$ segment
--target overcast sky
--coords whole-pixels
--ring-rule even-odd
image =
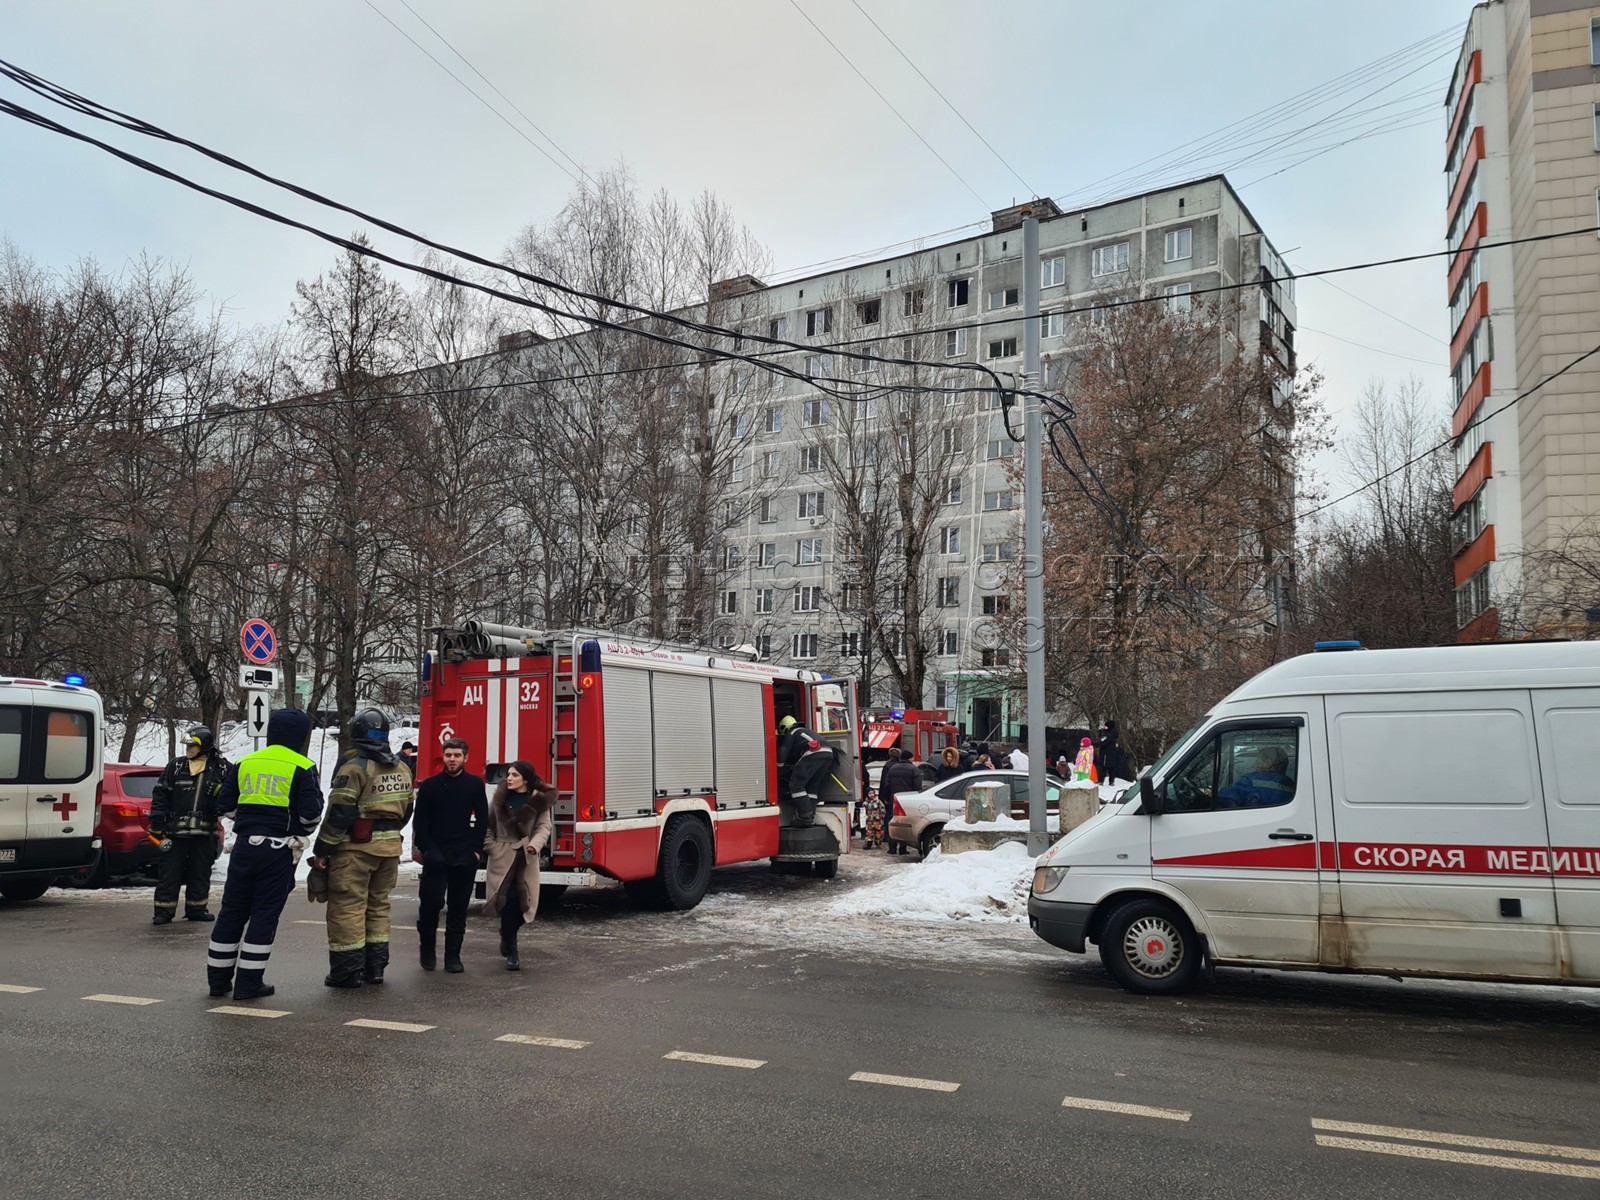
[[[963,227],[1032,192],[1086,202],[1224,169],[1270,237],[1300,270],[1443,249],[1444,92],[1470,5],[1464,0],[1347,0],[1336,6],[1292,0],[985,0],[592,0],[584,5],[543,0],[8,0],[0,56],[77,91],[437,239],[495,257],[521,226],[550,219],[574,187],[566,154],[591,169],[625,161],[645,192],[662,186],[684,201],[709,188],[770,247],[779,272]],[[297,280],[316,277],[335,258],[334,248],[159,181],[92,148],[0,118],[0,234],[36,261],[61,268],[87,255],[114,269],[142,250],[180,264],[243,325],[283,321]],[[1444,414],[1447,406],[1445,265],[1438,261],[1338,277],[1338,288],[1310,279],[1298,289],[1301,362],[1321,367],[1336,417],[1370,380],[1421,376]],[[119,144],[222,187],[240,181],[147,141],[124,136]],[[352,225],[256,188],[245,193],[343,233]],[[1375,63],[1291,113],[1245,119]],[[1232,124],[1229,141],[1180,164],[1171,153]],[[503,121],[394,28],[399,26],[507,116]],[[844,53],[952,168],[948,170],[840,57]],[[890,38],[998,153],[992,153],[886,40]],[[474,72],[480,72],[554,141],[545,142]],[[37,105],[18,88],[0,82],[0,96]]]

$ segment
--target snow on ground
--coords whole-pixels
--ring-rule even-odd
[[[861,888],[831,903],[829,911],[839,915],[877,917],[923,921],[1025,922],[1028,890],[1032,879],[1034,859],[1021,843],[1007,843],[992,850],[947,854],[937,851],[928,859],[912,865],[881,882]]]

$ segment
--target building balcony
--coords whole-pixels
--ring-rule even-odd
[[[1498,640],[1500,630],[1498,608],[1491,606],[1458,631],[1457,640],[1461,643],[1470,643]]]
[[[1478,450],[1453,488],[1453,511],[1457,511],[1471,499],[1492,475],[1491,443],[1485,442]]]
[[[1452,438],[1460,438],[1474,418],[1491,391],[1491,362],[1484,362],[1478,369],[1453,415],[1452,424]]]
[[[1496,558],[1495,550],[1494,527],[1491,523],[1470,543],[1457,554],[1454,563],[1455,587],[1461,587],[1481,569]]]
[[[1487,224],[1487,211],[1486,202],[1480,201],[1468,224],[1457,253],[1451,261],[1447,281],[1446,294],[1453,297],[1457,286],[1469,267],[1473,252],[1481,239],[1486,236]]]
[[[1482,50],[1475,50],[1470,57],[1457,97],[1450,127],[1445,140],[1447,158],[1453,146],[1468,107],[1473,88],[1482,80]]]
[[[1476,330],[1478,323],[1488,316],[1488,282],[1480,283],[1451,341],[1449,357],[1450,371],[1454,371],[1467,344]]]
[[[1484,128],[1479,125],[1470,133],[1466,151],[1455,182],[1447,207],[1445,226],[1448,230],[1452,225],[1472,177],[1476,166],[1485,156]]]

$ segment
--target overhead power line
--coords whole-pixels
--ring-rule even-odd
[[[966,188],[986,211],[992,208],[984,199],[894,105],[870,79],[799,5],[798,0],[788,0],[795,10],[873,92],[880,100],[946,169],[954,177]]]

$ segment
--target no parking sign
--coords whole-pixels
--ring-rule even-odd
[[[264,664],[272,662],[277,652],[277,643],[275,633],[267,622],[256,617],[245,622],[240,631],[240,643],[245,656],[251,663]]]

